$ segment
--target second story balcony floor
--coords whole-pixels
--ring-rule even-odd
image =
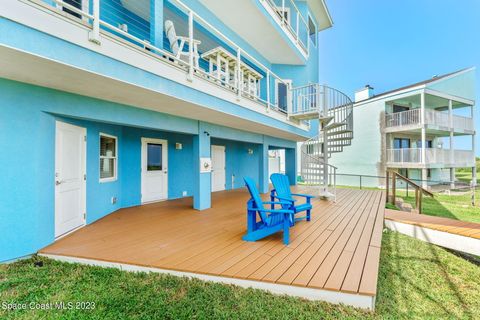
[[[324,0],[310,0],[306,1],[292,0],[227,0],[223,1],[213,0],[200,0],[228,26],[238,32],[241,37],[245,39],[261,53],[275,64],[302,64],[304,60],[308,58],[311,51],[316,50],[317,44],[317,32],[330,27],[333,23]]]
[[[54,50],[63,45],[37,41],[30,43],[24,42],[12,33],[5,33],[4,38],[21,48],[14,60],[21,61],[20,56],[28,54],[24,48],[35,45],[35,57],[29,56],[30,62],[41,57],[40,51],[47,52],[48,65],[43,66],[48,72],[41,71],[33,72],[13,70],[13,66],[4,69],[0,77],[8,78],[104,99],[110,99],[181,116],[193,117],[205,121],[221,118],[223,126],[243,122],[232,119],[232,109],[221,110],[225,114],[211,117],[207,111],[201,116],[185,108],[173,107],[173,103],[163,105],[161,110],[151,104],[159,105],[163,98],[145,102],[147,95],[140,96],[140,92],[124,90],[113,92],[107,84],[118,76],[123,78],[123,87],[137,84],[133,78],[148,79],[138,72],[143,71],[239,106],[235,112],[247,118],[243,110],[247,109],[281,122],[283,125],[273,125],[278,129],[284,125],[296,132],[308,136],[309,128],[308,123],[290,118],[287,113],[292,107],[295,88],[310,82],[296,83],[285,79],[285,68],[282,68],[283,77],[278,76],[274,64],[231,30],[219,27],[219,18],[199,7],[201,1],[187,1],[191,6],[177,0],[145,0],[141,1],[123,0],[6,0],[5,5],[0,8],[0,16],[53,37],[67,43],[72,43],[88,51],[83,57],[65,49]],[[132,77],[93,60],[90,53],[99,54],[135,68]],[[149,88],[161,89],[168,96],[168,88],[150,81]],[[87,77],[85,64],[94,65],[96,69]],[[63,57],[61,71],[55,63],[58,55]],[[190,96],[174,96],[177,100],[195,99]],[[105,83],[98,79],[92,80],[94,73],[96,78],[105,77]],[[22,69],[34,69],[25,62]],[[70,68],[76,64],[81,65],[74,71]],[[141,91],[147,88],[136,88]]]
[[[437,133],[441,135],[449,135],[450,130],[457,134],[464,134],[469,135],[475,133],[475,125],[473,117],[474,107],[474,101],[458,97],[449,96],[438,92],[432,92],[425,90],[427,92],[422,92],[412,95],[401,97],[386,103],[385,128],[385,132],[419,131],[424,127],[428,133]]]

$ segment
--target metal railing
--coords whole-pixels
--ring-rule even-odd
[[[462,167],[473,166],[475,163],[474,151],[464,150],[453,150],[452,153],[450,149],[430,148],[425,148],[425,161],[423,161],[422,148],[402,148],[400,149],[387,149],[387,163],[392,164],[419,164],[432,165],[432,164],[449,166]]]
[[[297,45],[304,53],[307,57],[309,54],[309,29],[308,24],[293,0],[261,0],[260,2],[270,10],[267,10],[278,24],[281,27],[289,34],[292,36]]]
[[[178,56],[173,52],[167,39],[163,33],[161,39],[152,39],[153,31],[149,29],[153,27],[149,3],[121,0],[117,2],[102,0],[72,0],[66,1],[58,0],[42,1],[47,4],[56,3],[49,8],[73,20],[80,20],[91,28],[88,40],[101,45],[101,37],[111,37],[127,45],[134,47],[184,71],[188,79],[192,81],[197,78],[206,80],[242,98],[246,98],[259,104],[265,112],[272,110],[286,114],[287,105],[291,105],[290,96],[291,85],[280,77],[256,58],[185,4],[179,0],[171,0],[164,3],[164,12],[166,16],[160,23],[164,24],[167,19],[173,21],[177,34],[185,39],[185,55]],[[220,65],[202,57],[203,53],[216,48],[221,48],[228,57],[226,64]],[[282,83],[287,89],[288,95],[281,101],[275,93],[275,83]],[[195,45],[187,45],[198,41],[198,54],[194,51]],[[36,3],[40,0],[29,0]],[[225,70],[228,65],[229,71]]]
[[[386,127],[396,127],[403,126],[416,125],[421,123],[421,117],[420,110],[422,109],[412,109],[410,110],[401,112],[386,114],[386,119],[385,124],[386,122]]]
[[[322,117],[330,116],[334,117],[335,122],[343,121],[353,114],[353,103],[347,95],[336,89],[316,83],[292,88],[292,104],[289,110],[289,115],[304,114],[318,112]]]
[[[448,112],[443,112],[430,109],[425,109],[425,124],[430,125],[437,126],[448,130],[452,129],[461,130],[474,131],[474,123],[472,118],[456,115],[452,115],[452,124],[450,124],[450,116]],[[387,128],[398,127],[421,125],[422,124],[421,109],[419,108],[409,110],[400,112],[385,114],[385,124]]]

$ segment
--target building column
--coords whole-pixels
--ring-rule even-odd
[[[476,157],[475,148],[476,150],[475,143],[475,139],[476,135],[475,132],[472,136],[472,150],[474,157],[474,167],[472,167],[472,185],[475,186],[477,185],[476,161]],[[474,106],[471,106],[471,117],[473,121],[473,123],[475,123],[474,108]]]
[[[269,157],[268,152],[269,148],[268,144],[265,140],[265,137],[263,140],[263,144],[259,145],[258,149],[259,151],[259,157],[260,161],[259,168],[259,192],[262,193],[268,193],[269,189]]]
[[[453,166],[454,162],[454,144],[453,137],[454,139],[453,118],[453,103],[451,99],[448,101],[449,119],[449,125],[450,129],[449,138],[449,159],[450,165]],[[453,189],[455,188],[455,168],[451,166],[450,170],[450,188]]]
[[[150,43],[154,46],[161,49],[163,48],[163,28],[164,30],[163,23],[163,0],[150,0]]]
[[[211,147],[210,134],[205,130],[202,122],[199,122],[199,128],[198,135],[193,136],[193,143],[194,175],[193,179],[194,183],[194,193],[193,195],[194,209],[201,210],[207,209],[211,207]],[[205,168],[205,161],[202,160],[210,161],[210,168]]]
[[[421,144],[422,166],[423,164],[422,173],[422,186],[423,188],[427,188],[427,180],[426,157],[426,126],[425,121],[426,123],[425,114],[425,94],[423,91],[421,94]]]
[[[291,148],[285,149],[285,173],[288,177],[291,185],[296,185],[297,183],[297,148],[295,147],[296,148]]]

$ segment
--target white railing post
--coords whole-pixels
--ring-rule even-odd
[[[286,25],[285,24],[285,0],[282,0],[282,9],[281,16],[282,24]]]
[[[292,85],[289,81],[287,84],[287,115],[289,115],[292,113],[293,95],[292,89]]]
[[[101,44],[100,37],[100,0],[92,0],[93,2],[93,14],[92,29],[89,33],[89,41],[99,45]]]
[[[193,81],[194,66],[193,47],[193,12],[191,9],[188,13],[189,34],[189,72],[187,78],[189,81]]]
[[[236,70],[237,88],[237,99],[240,100],[242,92],[243,80],[242,78],[241,80],[241,67],[240,69],[241,63],[241,51],[240,47],[237,47],[237,63]]]
[[[270,108],[270,74],[269,70],[267,70],[266,79],[267,83],[266,84],[266,88],[267,106],[267,110],[271,109]]]

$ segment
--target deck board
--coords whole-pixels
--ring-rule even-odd
[[[61,239],[40,251],[45,254],[66,256],[129,264],[148,267],[280,284],[375,296],[379,263],[380,248],[383,225],[385,195],[382,191],[339,189],[336,202],[313,199],[312,222],[299,221],[291,231],[291,242],[289,246],[283,246],[281,233],[256,242],[247,242],[240,240],[246,229],[246,202],[249,196],[245,189],[220,192],[212,194],[212,208],[201,212],[191,209],[192,200],[188,198],[122,209]],[[297,186],[294,192],[315,194],[315,189]],[[462,224],[454,227],[462,229]]]
[[[385,210],[385,218],[394,221],[418,226],[463,236],[480,239],[480,224],[447,218],[432,216],[421,214],[414,214],[406,212],[394,210]]]

